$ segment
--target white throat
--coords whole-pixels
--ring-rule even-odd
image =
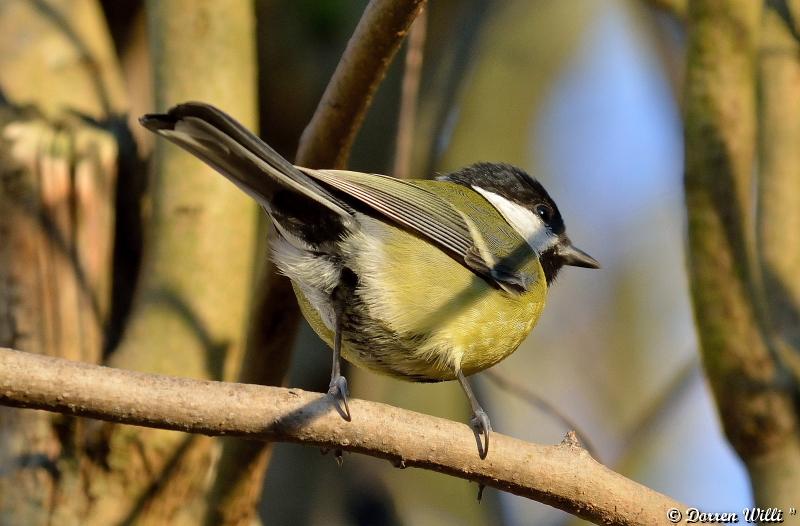
[[[489,201],[494,207],[528,244],[538,256],[559,242],[557,236],[553,234],[540,217],[532,211],[500,195],[477,186],[473,185],[473,189]]]

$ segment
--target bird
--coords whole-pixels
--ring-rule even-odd
[[[293,165],[248,129],[214,105],[188,101],[164,112],[142,115],[140,124],[198,157],[256,200],[271,219],[271,257],[278,270],[290,279],[302,313],[316,333],[332,348],[332,370],[328,394],[335,398],[343,418],[350,420],[348,384],[341,371],[341,359],[378,373],[413,382],[458,381],[472,408],[470,423],[476,435],[480,458],[487,457],[492,429],[490,419],[472,391],[467,377],[493,366],[514,352],[534,327],[544,307],[548,291],[564,266],[599,268],[599,262],[572,244],[557,205],[537,179],[510,164],[481,162],[431,179],[399,179],[384,175],[342,170],[311,169]]]

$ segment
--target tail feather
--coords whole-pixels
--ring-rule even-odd
[[[192,102],[175,106],[164,114],[147,114],[139,119],[143,126],[175,143],[203,160],[254,198],[268,210],[275,192],[283,188],[303,195],[341,217],[350,217],[354,213],[351,207],[298,169],[251,132],[224,112],[208,104]]]

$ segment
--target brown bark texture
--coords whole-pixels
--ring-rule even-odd
[[[119,422],[212,435],[235,435],[253,439],[296,442],[314,446],[363,453],[388,460],[400,467],[419,467],[470,480],[552,505],[598,524],[647,525],[666,523],[669,508],[684,509],[679,503],[618,474],[593,460],[573,437],[554,447],[523,442],[497,433],[493,434],[493,449],[486,459],[480,459],[473,431],[467,425],[355,398],[349,403],[354,417],[350,422],[343,420],[328,396],[295,389],[206,381],[114,369],[0,348],[0,404],[51,410]]]
[[[685,101],[686,175],[685,182],[689,240],[688,268],[696,322],[706,372],[710,380],[727,437],[748,468],[756,500],[760,506],[789,508],[800,501],[800,432],[797,419],[798,342],[797,338],[800,243],[797,203],[800,198],[800,160],[798,156],[798,43],[780,5],[789,9],[785,2],[769,2],[697,0],[689,3],[687,25],[689,40]]]
[[[0,133],[0,342],[36,353],[94,362],[101,360],[111,300],[111,265],[114,225],[114,195],[120,148],[125,148],[120,115],[126,104],[121,76],[100,8],[94,0],[12,2],[0,3]],[[63,519],[74,524],[90,504],[91,496],[84,491],[91,447],[83,447],[97,425],[78,419],[2,408],[0,418],[0,524],[42,524]]]
[[[303,133],[295,162],[300,165],[321,167],[344,166],[355,138],[374,95],[414,19],[425,4],[425,0],[371,0],[363,14],[312,118]],[[255,291],[245,354],[240,368],[239,381],[269,385],[283,385],[290,363],[291,347],[300,317],[291,284],[285,277],[277,275],[269,265],[259,266],[260,270]],[[249,524],[255,512],[266,467],[269,461],[271,448],[268,442],[248,442],[232,439],[224,441],[217,476],[210,494],[210,506],[205,519],[207,524]]]
[[[0,3],[0,120],[2,159],[0,170],[0,340],[32,352],[148,370],[222,379],[240,358],[251,282],[256,206],[196,161],[177,152],[160,152],[148,201],[147,255],[131,318],[119,347],[104,349],[111,308],[115,181],[118,167],[142,176],[125,114],[127,103],[122,75],[100,6],[96,0],[37,0]],[[0,413],[3,446],[0,459],[0,524],[197,523],[202,513],[214,458],[214,441],[198,437],[102,424],[92,421],[3,408]],[[252,126],[255,121],[255,75],[252,7],[249,2],[185,2],[170,0],[150,6],[150,32],[158,82],[156,93],[161,106],[188,99],[212,100]],[[161,340],[165,347],[153,353],[129,351],[132,341],[143,343]]]
[[[252,287],[257,213],[257,206],[202,162],[158,142],[153,157],[148,208],[145,255],[134,304],[121,341],[108,362],[124,368],[216,379],[231,378],[243,354],[247,315]],[[229,2],[172,0],[148,2],[146,8],[156,111],[187,100],[201,100],[215,103],[251,127],[256,123],[256,72],[253,5],[247,0]],[[95,501],[97,523],[120,522],[198,524],[207,512],[209,487],[215,476],[220,444],[207,438],[113,425],[107,430],[110,468],[104,475],[127,496],[123,501],[106,491]],[[159,341],[163,348],[155,352],[142,352],[135,346]]]

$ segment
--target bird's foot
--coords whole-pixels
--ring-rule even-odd
[[[336,403],[337,410],[345,421],[350,421],[351,417],[347,399],[349,393],[346,378],[341,375],[335,375],[331,380],[327,394],[333,397],[337,404]]]
[[[492,429],[488,415],[483,409],[478,409],[473,415],[470,421],[471,427],[476,431],[480,456],[483,460],[487,456],[489,447],[489,440]],[[483,441],[481,443],[481,436],[483,437]]]

